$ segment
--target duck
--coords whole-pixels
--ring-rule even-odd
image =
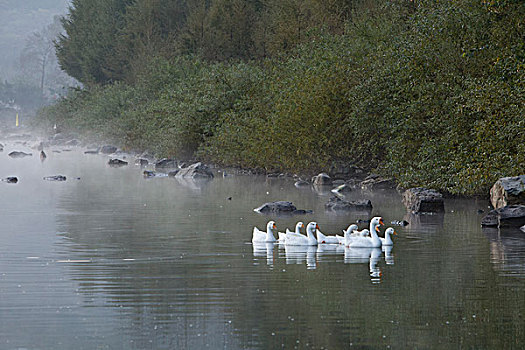
[[[384,224],[381,217],[374,217],[370,223],[370,237],[366,236],[356,235],[346,235],[347,239],[346,246],[353,248],[361,247],[370,248],[378,248],[382,246],[382,242],[377,234],[378,230],[379,230],[379,226]]]
[[[293,232],[288,229],[286,229],[286,232],[278,232],[278,239],[279,243],[284,243],[286,238],[286,234]],[[300,228],[304,228],[304,223],[300,221],[296,223],[295,229],[295,233],[300,234],[301,234]]]
[[[317,240],[315,237],[314,233],[319,227],[316,222],[310,222],[306,228],[307,236],[302,235],[295,232],[290,232],[286,234],[285,245],[297,245],[314,246],[318,244]]]
[[[391,235],[397,235],[397,234],[393,228],[391,227],[385,231],[385,237],[380,237],[381,243],[382,241],[382,246],[391,246],[393,245],[393,241]]]
[[[274,221],[270,221],[267,223],[267,227],[266,231],[261,231],[256,227],[255,226],[253,230],[252,243],[272,243],[276,241],[275,237],[274,236],[274,230],[276,230],[276,225]]]
[[[354,224],[351,224],[347,229],[342,231],[344,235],[343,236],[337,235],[335,236],[338,238],[339,244],[344,245],[346,245],[346,238],[345,238],[347,234],[349,235],[351,234],[358,229],[358,225]]]
[[[339,244],[339,240],[337,236],[338,235],[324,235],[318,228],[316,231],[317,240],[318,244]]]

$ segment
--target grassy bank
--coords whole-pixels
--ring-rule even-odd
[[[519,1],[483,1],[466,0],[446,2],[422,1],[410,7],[402,2],[376,2],[347,20],[343,33],[334,33],[322,27],[311,29],[305,34],[309,38],[289,52],[263,59],[210,61],[197,55],[158,56],[151,59],[132,81],[90,86],[86,90],[73,92],[66,98],[40,112],[40,124],[47,125],[59,124],[63,128],[111,140],[131,149],[147,149],[159,155],[181,158],[197,158],[221,164],[270,170],[311,173],[325,170],[335,161],[352,163],[394,178],[403,186],[426,186],[463,195],[485,194],[498,177],[522,174],[525,168],[525,5]]]

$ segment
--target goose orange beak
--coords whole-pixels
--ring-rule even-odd
[[[320,225],[316,224],[316,229],[319,230],[319,226]]]
[[[379,221],[380,226],[381,225],[385,225],[384,224],[382,217]]]

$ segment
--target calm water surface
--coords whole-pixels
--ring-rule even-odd
[[[522,349],[525,345],[525,236],[516,230],[504,232],[481,230],[479,209],[488,210],[486,200],[447,200],[445,215],[407,216],[399,194],[393,192],[351,193],[349,199],[370,198],[374,206],[372,213],[332,214],[323,210],[330,193],[294,188],[293,181],[243,176],[218,176],[210,182],[181,181],[171,178],[144,179],[140,167],[109,168],[105,155],[85,155],[81,149],[47,149],[48,158],[41,163],[37,151],[14,141],[1,141],[6,149],[0,153],[0,177],[19,176],[19,184],[0,182],[0,349],[307,349],[391,349]],[[317,221],[324,233],[338,233],[354,220],[380,215],[388,222],[405,218],[412,224],[398,230],[393,250],[354,250],[325,247],[302,249],[250,243],[253,226],[264,228],[268,219],[275,219],[280,230],[293,229],[296,221]],[[314,214],[292,217],[268,217],[252,212],[255,207],[272,200],[291,200],[298,208],[313,209]],[[31,151],[34,156],[14,160],[6,155],[13,149]],[[67,182],[45,182],[42,177],[61,174],[67,176]]]

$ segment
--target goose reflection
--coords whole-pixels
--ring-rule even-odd
[[[317,247],[317,256],[319,260],[319,261],[324,260],[328,260],[336,255],[343,255],[344,253],[345,247],[342,245],[324,244],[322,244]]]
[[[372,281],[379,281],[382,274],[380,269],[377,265],[379,260],[381,256],[381,248],[345,248],[344,255],[344,263],[355,263],[360,264],[369,263],[370,276],[372,279]]]
[[[317,246],[299,246],[285,245],[285,250],[286,264],[303,264],[305,261],[308,269],[315,269],[317,264],[316,259]]]
[[[387,265],[393,265],[394,263],[394,256],[392,253],[392,246],[383,246],[382,249],[384,253],[385,257],[385,261]]]
[[[262,258],[266,257],[267,263],[267,265],[272,266],[273,266],[274,261],[273,252],[275,244],[273,243],[258,242],[254,242],[253,245],[253,256],[258,258]]]

